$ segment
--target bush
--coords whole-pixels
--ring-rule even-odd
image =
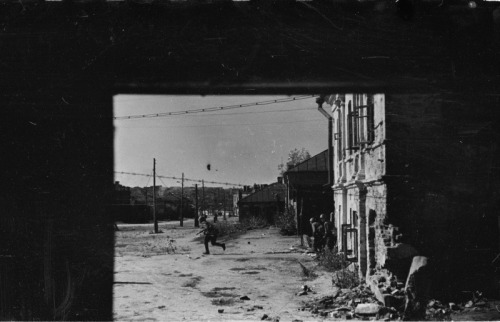
[[[293,211],[288,209],[283,213],[281,213],[277,215],[275,220],[277,228],[278,226],[280,233],[281,234],[287,236],[294,235],[297,233],[296,226],[295,216]]]
[[[241,223],[241,227],[244,229],[249,229],[262,228],[267,226],[268,225],[267,221],[263,218],[256,216],[252,216],[254,217],[251,217],[242,221]]]
[[[226,221],[220,221],[215,224],[215,225],[219,232],[219,236],[229,236],[233,234],[237,233],[241,231],[241,226],[237,223]]]
[[[335,250],[331,251],[329,249],[325,249],[323,253],[322,252],[318,259],[318,264],[327,270],[331,272],[347,268],[347,267],[351,262],[347,261],[343,253],[337,253]]]
[[[334,273],[334,274],[332,278],[332,284],[337,287],[342,288],[351,288],[359,285],[360,284],[360,280],[358,275],[357,272],[350,271],[348,268],[344,268]]]
[[[360,284],[360,280],[357,272],[353,272],[348,268],[352,263],[348,261],[343,253],[339,253],[326,249],[321,255],[318,259],[318,264],[327,270],[327,271],[334,272],[332,279],[332,284],[340,288],[351,288],[356,286]]]

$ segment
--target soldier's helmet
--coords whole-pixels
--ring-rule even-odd
[[[326,219],[325,213],[324,215],[323,212],[320,216],[320,219]]]

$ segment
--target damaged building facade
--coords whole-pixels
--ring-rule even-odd
[[[327,107],[331,107],[334,131],[334,165],[335,181],[333,186],[335,213],[339,250],[345,253],[348,259],[356,263],[360,276],[369,280],[381,275],[405,279],[413,256],[420,255],[429,257],[436,271],[434,277],[441,291],[455,288],[458,277],[463,288],[478,283],[491,284],[492,279],[484,271],[490,271],[489,264],[498,251],[498,186],[499,172],[494,160],[498,160],[498,132],[493,129],[497,118],[493,100],[450,97],[443,94],[339,94],[324,96]]]

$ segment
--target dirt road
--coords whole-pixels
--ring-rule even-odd
[[[304,320],[317,320],[310,312],[298,310],[301,301],[315,295],[299,296],[295,295],[305,283],[320,294],[326,294],[332,290],[331,281],[325,273],[318,272],[319,276],[313,280],[308,280],[303,274],[299,261],[310,268],[314,266],[310,257],[291,249],[292,245],[298,245],[297,237],[282,237],[275,228],[252,230],[234,239],[226,240],[226,252],[218,247],[211,247],[211,255],[202,255],[204,247],[200,239],[195,240],[195,235],[198,230],[194,228],[193,221],[184,221],[184,228],[178,227],[178,223],[160,223],[161,234],[150,234],[153,225],[119,225],[120,230],[116,234],[114,303],[114,320],[148,320],[167,321],[190,320],[261,320],[264,314],[272,318],[279,317],[281,321]],[[168,254],[168,240],[175,239],[176,252]],[[242,300],[244,295],[250,300]]]

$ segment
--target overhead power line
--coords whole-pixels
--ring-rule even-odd
[[[200,182],[225,185],[232,186],[239,186],[243,187],[245,185],[240,184],[224,182],[207,181],[205,180],[192,179],[184,178],[184,181],[199,182]],[[146,176],[151,177],[151,174],[145,174],[129,172],[124,172],[114,171],[114,173],[141,176]],[[156,177],[160,178],[173,179],[177,180],[181,180],[183,179],[178,177],[166,176],[156,175]]]
[[[249,123],[239,123],[217,124],[191,125],[169,125],[168,128],[182,128],[203,127],[218,127],[241,126],[249,126],[254,125],[258,126],[267,125],[286,124],[299,123],[304,123],[317,122],[324,121],[324,118],[316,118],[318,119],[303,120],[295,121],[273,122]],[[165,126],[124,126],[120,128],[146,128],[150,129],[155,128],[165,128]]]
[[[119,116],[112,118],[115,120],[121,120],[134,119],[147,118],[166,117],[171,116],[192,114],[209,112],[213,112],[234,109],[247,107],[254,106],[258,106],[289,102],[307,99],[317,97],[317,95],[307,95],[305,96],[297,96],[279,99],[256,102],[214,107],[195,109],[189,110],[160,113],[144,114],[124,116]]]

